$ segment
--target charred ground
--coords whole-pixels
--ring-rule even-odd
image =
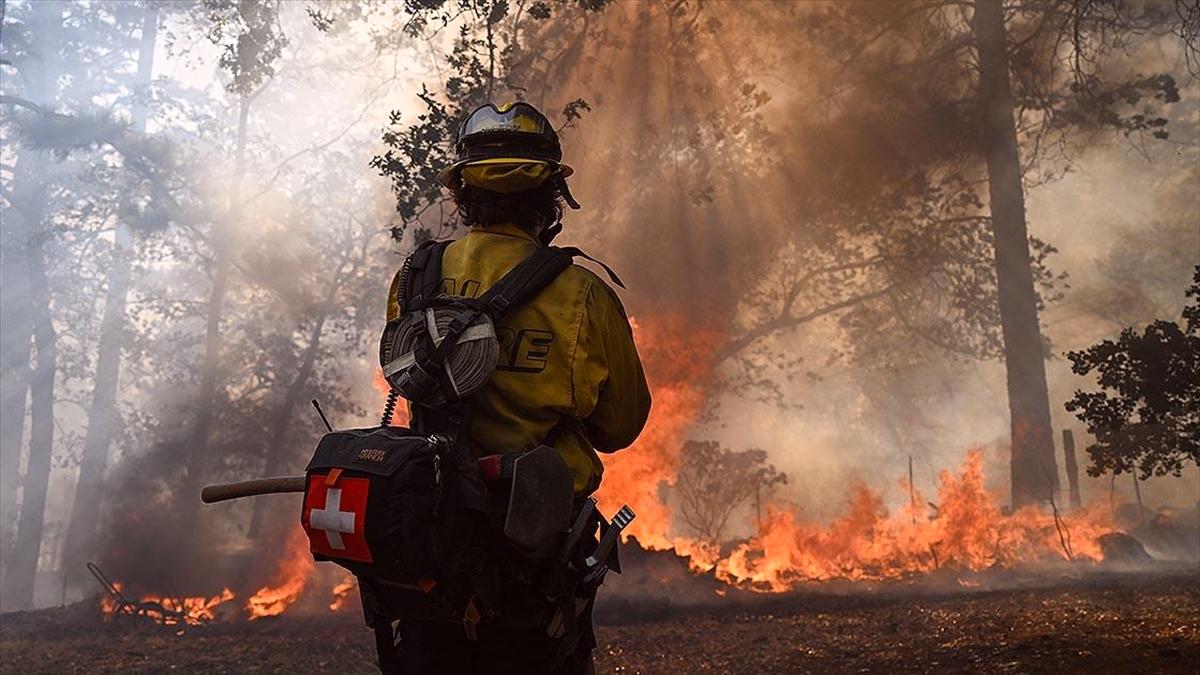
[[[610,606],[599,613],[597,672],[654,673],[883,672],[979,671],[996,672],[1192,672],[1200,658],[1200,571],[1192,567],[1165,568],[1151,573],[1088,572],[1082,576],[1006,577],[990,588],[943,589],[896,586],[868,591],[819,587],[780,596],[739,597],[694,606]],[[0,623],[0,662],[5,673],[174,672],[374,672],[372,638],[355,613],[218,623],[176,635],[172,629],[102,623],[95,601],[64,608],[5,615]]]

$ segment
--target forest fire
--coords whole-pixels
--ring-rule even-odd
[[[604,457],[606,470],[599,497],[602,511],[610,514],[626,502],[638,513],[627,534],[648,550],[673,552],[686,558],[693,573],[709,573],[729,586],[764,593],[784,593],[802,584],[835,580],[864,581],[900,580],[944,570],[978,572],[1046,561],[1101,561],[1098,537],[1114,530],[1108,505],[1077,509],[1062,517],[1031,507],[1005,514],[999,497],[985,489],[982,449],[970,449],[958,471],[942,470],[934,503],[913,489],[911,504],[888,514],[882,496],[861,483],[851,488],[843,512],[825,525],[805,519],[799,506],[782,499],[769,502],[757,535],[721,554],[716,544],[676,534],[671,507],[659,488],[676,484],[683,441],[701,416],[712,380],[707,364],[718,336],[710,331],[688,328],[682,317],[666,317],[632,322],[652,388],[654,407],[646,430],[631,449]],[[328,581],[318,583],[315,564],[302,531],[296,528],[289,536],[270,583],[257,589],[241,605],[247,620],[283,615],[306,595],[329,594],[328,611],[345,611],[356,585],[352,576],[345,573],[331,589]],[[213,608],[235,598],[228,588],[220,596],[173,601],[147,595],[172,611],[178,608],[201,622],[214,619]],[[372,388],[386,396],[387,384],[377,376]],[[101,601],[107,616],[116,611],[111,597]],[[405,406],[399,406],[394,424],[407,418]],[[960,578],[960,584],[968,588],[974,581]]]
[[[455,1],[0,0],[0,661],[3,672],[365,672],[418,661],[440,673],[468,661],[525,673],[588,665],[597,672],[686,673],[1096,671],[1193,673],[1200,658],[1200,74],[1200,0],[1101,2],[1090,0]],[[436,651],[415,621],[453,621]],[[594,514],[612,520],[593,543]]]
[[[825,527],[802,521],[796,510],[780,505],[770,506],[760,534],[722,559],[712,562],[718,578],[756,590],[782,592],[804,581],[897,579],[944,569],[981,571],[1049,560],[1101,561],[1099,537],[1114,530],[1107,507],[1089,507],[1059,518],[1031,506],[1006,515],[984,487],[981,449],[969,450],[960,472],[943,471],[939,479],[938,502],[931,518],[923,506],[909,506],[887,515],[879,496],[861,484],[853,490],[846,513]],[[914,504],[925,504],[918,493]]]
[[[651,550],[672,550],[688,558],[694,572],[713,571],[717,578],[729,584],[763,592],[784,592],[803,582],[835,580],[877,580],[898,579],[945,569],[980,571],[1048,560],[1099,561],[1102,557],[1097,538],[1114,530],[1110,509],[1092,506],[1061,517],[1030,506],[1007,515],[1001,508],[999,498],[985,489],[982,449],[971,449],[957,473],[945,469],[939,477],[938,498],[931,517],[924,498],[914,488],[910,505],[888,515],[881,497],[862,483],[852,488],[845,511],[826,526],[804,520],[798,507],[783,500],[769,504],[758,534],[723,557],[717,554],[715,544],[685,537],[671,536],[671,511],[658,495],[659,484],[674,485],[682,442],[703,407],[710,375],[704,368],[716,339],[702,331],[686,330],[678,318],[635,323],[635,329],[655,401],[647,429],[630,450],[606,458],[606,471],[600,496],[602,508],[608,513],[627,501],[639,515],[629,533]]]
[[[136,602],[123,595],[124,583],[111,582],[112,590],[100,597],[100,607],[106,622],[121,613],[148,618],[164,625],[199,625],[219,619],[216,609],[236,599],[235,592],[226,587],[219,595],[176,598],[143,593]],[[283,557],[276,564],[273,583],[259,588],[241,606],[241,616],[251,621],[284,614],[308,591],[312,590],[313,574],[316,568],[302,531],[298,530],[289,536]],[[333,590],[329,610],[336,612],[344,608],[349,594],[354,588],[353,577],[347,576]],[[220,617],[239,616],[237,611],[221,611]]]
[[[601,510],[607,514],[614,513],[625,502],[637,513],[637,518],[625,532],[653,550],[675,548],[682,553],[689,552],[690,542],[670,537],[670,512],[659,496],[658,487],[661,483],[673,484],[678,466],[681,444],[689,429],[700,415],[706,399],[710,372],[707,364],[720,341],[714,332],[689,326],[681,316],[670,316],[646,320],[632,319],[631,323],[651,388],[653,404],[649,420],[641,435],[632,447],[604,458],[605,472],[598,497]]]

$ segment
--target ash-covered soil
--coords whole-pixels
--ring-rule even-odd
[[[1076,673],[1196,673],[1200,658],[1200,570],[1187,569],[1151,574],[1091,574],[1028,588],[1008,587],[998,590],[965,589],[949,592],[890,590],[831,592],[818,588],[790,595],[707,605],[700,609],[662,608],[653,612],[606,610],[598,632],[597,673],[965,672]],[[0,616],[0,670],[4,673],[101,673],[105,672],[252,673],[374,673],[371,635],[354,614],[223,623],[175,635],[171,629],[102,625],[92,603],[61,609]]]

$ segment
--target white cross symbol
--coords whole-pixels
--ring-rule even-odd
[[[353,533],[355,529],[355,511],[340,511],[340,503],[342,492],[341,488],[328,488],[325,509],[313,509],[310,514],[310,526],[314,529],[324,530],[330,546],[336,550],[346,550],[340,533]]]

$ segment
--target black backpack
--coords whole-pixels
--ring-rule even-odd
[[[388,615],[453,619],[458,600],[448,582],[469,576],[481,557],[480,535],[488,525],[489,512],[484,502],[486,492],[476,471],[450,466],[454,459],[449,440],[439,435],[424,435],[399,426],[329,432],[321,440],[306,470],[306,486],[302,521],[315,559],[335,562],[362,579],[370,579],[396,591],[380,594],[389,602],[378,610]]]

